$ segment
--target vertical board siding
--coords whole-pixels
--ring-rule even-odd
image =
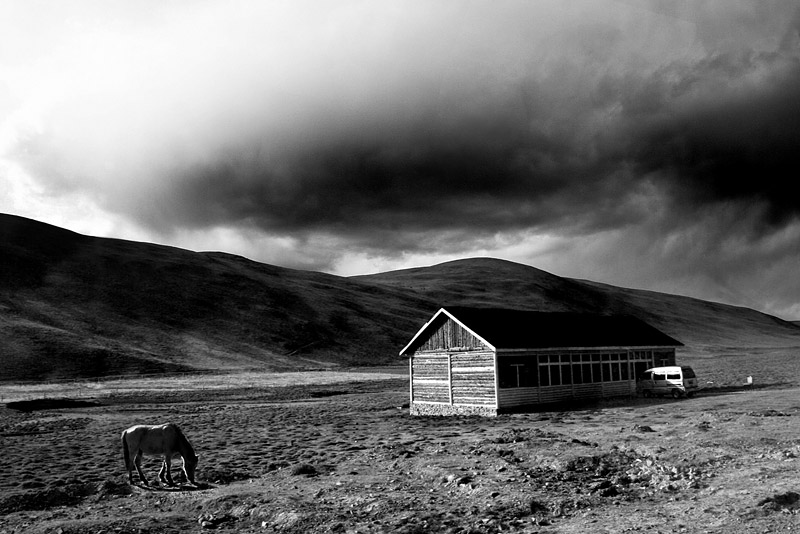
[[[424,341],[422,345],[418,348],[418,352],[449,350],[467,350],[486,349],[487,347],[477,338],[459,324],[451,319],[449,317],[441,326],[432,332],[429,338]]]

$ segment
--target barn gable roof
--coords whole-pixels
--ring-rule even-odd
[[[400,354],[409,354],[422,344],[433,329],[447,317],[451,318],[495,350],[504,349],[585,348],[616,347],[676,347],[684,344],[631,315],[607,315],[561,312],[545,312],[492,308],[448,307],[439,310],[417,333]]]

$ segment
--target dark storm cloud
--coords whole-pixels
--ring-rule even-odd
[[[634,223],[651,215],[640,202],[643,195],[662,195],[663,201],[683,205],[704,205],[733,200],[766,204],[763,221],[776,224],[796,216],[799,208],[791,190],[799,166],[795,151],[800,144],[800,67],[796,59],[717,57],[690,64],[672,65],[647,77],[604,77],[597,85],[582,90],[573,104],[573,115],[562,117],[550,106],[567,105],[555,94],[560,84],[548,87],[534,80],[516,80],[494,100],[471,97],[469,107],[442,97],[424,103],[425,94],[415,95],[426,105],[390,115],[371,109],[368,117],[337,116],[310,133],[302,146],[291,149],[253,145],[221,152],[208,163],[170,169],[170,181],[162,201],[176,207],[169,212],[178,224],[197,225],[215,221],[244,221],[278,232],[330,229],[355,236],[380,230],[429,231],[464,229],[485,233],[525,228],[600,229]],[[594,105],[617,110],[597,128],[590,123]]]
[[[152,2],[147,9],[100,2],[81,14],[65,6],[0,30],[0,48],[32,52],[2,56],[0,85],[18,101],[0,128],[0,181],[5,164],[31,183],[17,195],[49,199],[77,198],[160,239],[192,248],[227,247],[273,262],[329,271],[352,256],[385,258],[463,256],[484,253],[555,266],[561,274],[584,276],[607,269],[607,280],[663,280],[687,269],[698,272],[697,288],[707,279],[753,280],[763,268],[754,257],[789,268],[800,212],[790,184],[799,171],[795,152],[800,143],[800,10],[792,0],[621,1],[384,2],[364,1],[258,3],[241,0],[230,5]],[[38,30],[48,37],[37,47],[18,46]],[[800,297],[793,288],[785,309]]]
[[[783,23],[777,37],[764,44],[764,35],[776,29],[775,14],[766,18],[756,8],[736,4],[727,18],[710,3],[627,2],[633,9],[610,15],[587,3],[571,10],[550,3],[537,10],[513,2],[490,8],[481,4],[445,4],[414,17],[376,10],[369,24],[344,17],[345,29],[325,30],[324,15],[312,16],[302,37],[280,43],[283,55],[224,46],[207,64],[185,66],[187,80],[152,77],[142,88],[160,97],[133,120],[126,113],[108,141],[90,136],[82,144],[50,134],[34,136],[26,146],[29,165],[53,187],[96,189],[95,195],[111,210],[123,212],[159,232],[229,224],[300,236],[323,230],[387,252],[409,244],[403,233],[415,234],[416,247],[426,247],[422,234],[483,237],[526,229],[578,234],[637,224],[652,217],[653,199],[682,208],[728,201],[764,203],[763,222],[782,223],[798,214],[787,177],[797,174],[799,79],[797,17]],[[104,116],[118,117],[119,102],[87,106],[92,124]],[[87,115],[61,110],[64,123],[77,123]],[[725,26],[745,36],[738,40],[722,31]],[[83,159],[75,158],[69,143],[84,151]],[[773,1],[761,9],[767,12],[782,4]],[[115,187],[98,188],[109,179]]]
[[[773,54],[765,56],[738,57],[720,56],[697,64],[674,84],[664,83],[659,92],[668,95],[649,110],[634,114],[642,118],[643,126],[635,130],[638,136],[630,148],[631,155],[643,173],[656,173],[679,199],[694,204],[706,204],[727,201],[741,201],[765,204],[764,223],[781,224],[800,215],[800,203],[794,194],[794,180],[800,173],[797,151],[800,146],[800,60]],[[746,79],[753,76],[755,83]]]

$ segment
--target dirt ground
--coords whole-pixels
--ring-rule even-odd
[[[354,533],[624,532],[697,533],[800,532],[800,386],[792,383],[715,387],[692,399],[619,399],[488,418],[472,417],[433,418],[408,416],[407,380],[380,378],[347,383],[255,388],[99,395],[92,398],[14,404],[0,408],[0,533],[94,534],[207,532]],[[123,465],[119,433],[132,424],[170,422],[179,423],[199,454],[198,486],[158,487],[129,486]],[[154,481],[158,460],[145,461],[145,470]]]

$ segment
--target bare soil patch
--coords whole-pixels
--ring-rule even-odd
[[[0,533],[56,534],[219,532],[339,533],[640,532],[786,532],[800,527],[800,387],[793,383],[746,388],[732,384],[711,389],[693,399],[616,399],[590,404],[552,407],[494,417],[409,417],[406,379],[352,375],[349,381],[211,389],[99,391],[88,405],[44,406],[36,410],[0,409]],[[134,423],[179,423],[199,453],[198,488],[177,477],[177,487],[128,485],[119,443],[121,431]],[[154,476],[159,466],[155,459],[145,461],[145,471]]]

